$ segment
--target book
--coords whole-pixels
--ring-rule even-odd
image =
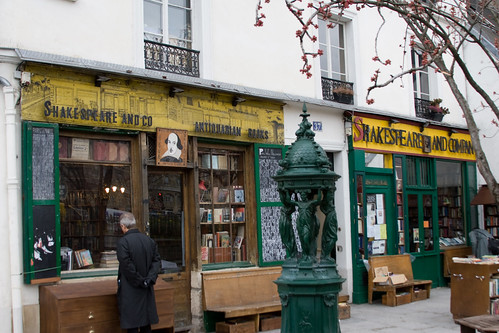
[[[243,207],[237,207],[232,210],[234,210],[233,217],[233,221],[238,222],[244,222],[245,220],[245,215],[244,217],[245,212],[245,208]]]
[[[223,221],[223,209],[221,208],[215,208],[213,211],[213,222],[218,223]]]
[[[228,231],[220,231],[216,232],[216,239],[215,241],[216,247],[222,247],[222,238],[226,237],[224,236],[229,236],[229,235]]]
[[[230,236],[227,234],[222,234],[221,237],[220,241],[220,245],[223,249],[224,248],[230,247]]]
[[[93,159],[96,161],[103,161],[108,160],[109,147],[109,143],[105,141],[96,141],[94,142],[93,143]]]
[[[201,260],[203,264],[208,263],[209,261],[209,247],[205,246],[202,246],[201,249]]]
[[[81,249],[83,250],[79,250],[75,251],[75,256],[77,260],[77,263],[80,268],[88,266],[93,265],[93,262],[90,251],[86,249]]]
[[[234,186],[233,191],[233,202],[237,203],[241,203],[245,202],[244,194],[244,190],[242,186]]]
[[[242,244],[243,238],[245,237],[241,236],[236,236],[235,238],[233,247],[237,249],[240,249]]]
[[[228,193],[229,195],[229,193],[228,189],[227,189],[221,188],[223,189],[218,189],[217,202],[228,202],[229,198]]]

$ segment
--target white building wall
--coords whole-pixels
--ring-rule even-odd
[[[319,59],[313,61],[313,77],[308,79],[299,71],[302,67],[300,46],[294,32],[301,27],[284,6],[284,1],[272,1],[263,8],[267,17],[263,27],[254,27],[256,1],[242,0],[193,0],[193,25],[194,49],[200,50],[201,78],[322,100]],[[140,0],[75,1],[65,0],[16,0],[12,1],[0,1],[0,20],[4,29],[0,29],[0,74],[17,86],[19,81],[12,76],[18,63],[4,60],[14,55],[8,50],[17,48],[88,60],[90,69],[94,61],[144,68],[143,54],[142,5]],[[354,83],[356,107],[360,110],[380,111],[413,118],[412,78],[407,76],[388,87],[373,92],[374,105],[368,106],[365,101],[366,89],[372,84],[371,77],[378,68],[382,70],[380,81],[387,78],[390,73],[396,73],[403,63],[410,64],[409,52],[403,59],[403,51],[399,46],[403,41],[404,31],[401,27],[401,20],[395,15],[385,13],[386,22],[378,38],[379,57],[392,60],[392,65],[386,67],[371,60],[375,55],[375,40],[381,20],[375,11],[351,11],[345,13],[345,24],[347,36],[348,80]],[[337,246],[338,264],[341,275],[347,279],[343,292],[352,290],[352,276],[348,164],[342,111],[309,104],[310,121],[318,120],[323,122],[323,131],[317,133],[315,139],[325,150],[335,154],[335,171],[343,177],[337,182],[336,198],[339,227],[339,238]],[[19,294],[12,291],[20,277],[18,267],[22,261],[22,234],[10,228],[8,211],[2,206],[0,210],[0,230],[9,230],[10,247],[0,252],[0,263],[10,263],[9,269],[0,272],[0,319],[4,324],[16,326],[16,299],[20,293],[24,311],[25,323],[30,322],[32,326],[24,328],[24,332],[37,333],[38,294],[36,286],[21,285]],[[499,176],[499,155],[495,153],[499,136],[497,127],[490,121],[495,118],[491,111],[480,109],[480,99],[467,87],[465,93],[473,108],[477,110],[476,121],[483,135],[482,142],[493,172]],[[6,146],[11,143],[5,139],[5,99],[0,93],[0,202],[8,202],[8,189],[18,185],[7,179]],[[467,47],[464,54],[471,71],[491,91],[499,91],[497,73],[477,56],[476,50]],[[443,76],[435,75],[434,92],[452,112],[444,117],[444,123],[459,125],[465,124],[458,106],[448,88]],[[302,104],[293,100],[284,105],[285,143],[290,144],[295,138],[294,134],[299,123]],[[17,119],[17,152],[20,157],[20,119]],[[20,332],[17,328],[2,327],[7,331]],[[21,193],[19,187],[16,194],[20,201]],[[21,172],[19,162],[16,171]],[[11,322],[11,313],[15,314]]]

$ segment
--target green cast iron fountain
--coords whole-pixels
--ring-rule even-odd
[[[337,241],[337,221],[334,203],[335,182],[341,177],[331,170],[331,165],[323,149],[314,140],[315,133],[311,129],[312,125],[307,119],[309,115],[304,103],[302,116],[303,118],[296,133],[296,140],[287,151],[284,159],[280,161],[281,168],[274,177],[278,185],[278,189],[283,205],[279,222],[279,229],[282,242],[287,251],[287,256],[282,268],[282,274],[276,281],[282,305],[282,318],[281,333],[340,333],[338,317],[338,294],[344,279],[338,274],[335,261],[330,255]],[[320,224],[316,214],[318,206],[325,217],[322,228],[320,257],[317,255]],[[293,228],[293,216],[296,216],[295,225],[297,229]]]

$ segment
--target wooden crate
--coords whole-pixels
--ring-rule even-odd
[[[421,289],[419,290],[414,290],[413,295],[413,301],[417,301],[427,299],[428,297],[427,291],[425,289]]]
[[[388,295],[382,295],[382,304],[385,305],[392,306],[396,306],[410,303],[412,301],[411,296],[412,298],[411,293],[406,293],[402,294],[396,295],[394,300],[389,297],[386,296]]]
[[[234,321],[221,322],[217,322],[216,325],[216,333],[256,333],[255,325],[255,321],[238,321],[234,320]]]
[[[338,317],[340,320],[343,319],[349,319],[350,317],[350,305],[346,303],[339,303],[338,306]]]
[[[265,331],[279,329],[281,328],[281,316],[276,316],[268,315],[266,316],[261,316],[260,319],[260,331]]]

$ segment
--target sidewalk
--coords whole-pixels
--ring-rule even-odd
[[[450,288],[442,287],[432,289],[431,294],[429,299],[394,307],[382,305],[380,300],[372,303],[374,304],[351,304],[351,318],[340,321],[341,333],[373,332],[394,333],[416,332],[421,333],[435,333],[460,332],[460,326],[454,323],[450,309]],[[265,333],[277,333],[281,330],[272,330]]]

